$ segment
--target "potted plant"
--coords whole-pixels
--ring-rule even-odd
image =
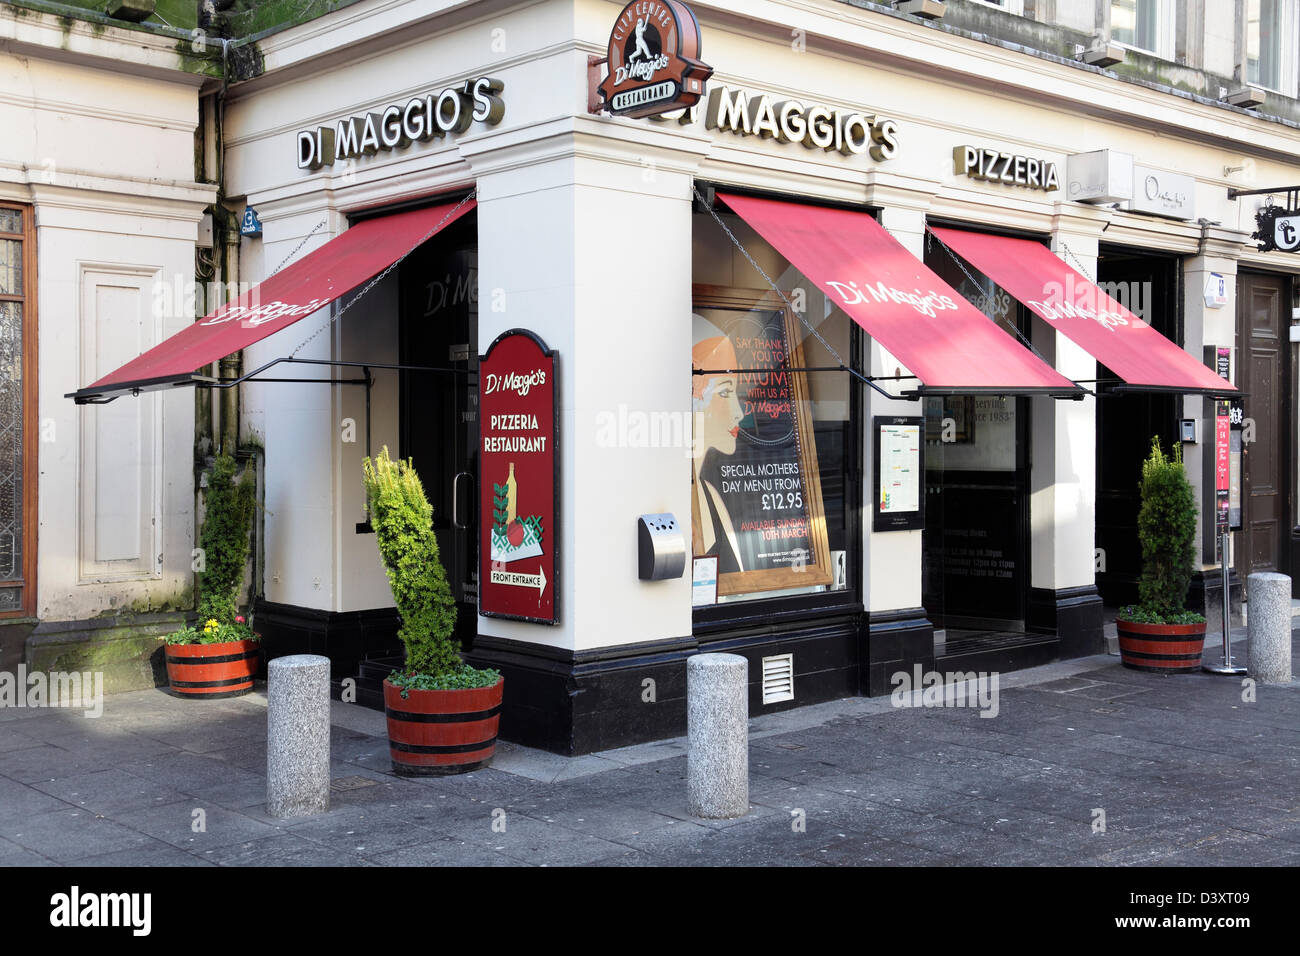
[[[364,481],[372,525],[402,624],[398,633],[406,652],[405,666],[385,679],[383,687],[393,770],[400,775],[433,775],[461,773],[486,765],[494,755],[504,680],[496,670],[479,670],[464,663],[454,636],[456,607],[441,560],[432,524],[432,509],[411,460],[392,461],[385,446],[378,458],[364,460]]]
[[[259,659],[259,638],[238,611],[237,600],[249,551],[251,523],[255,505],[255,486],[251,468],[235,481],[236,463],[231,455],[218,456],[209,477],[205,498],[205,517],[201,535],[200,595],[197,623],[167,636],[166,665],[172,694],[187,697],[220,698],[243,695],[252,689]]]
[[[1193,571],[1197,510],[1194,493],[1185,476],[1180,447],[1175,444],[1173,456],[1165,456],[1157,439],[1153,439],[1151,454],[1143,464],[1138,532],[1143,561],[1139,589],[1139,605],[1124,608],[1116,618],[1122,662],[1126,667],[1158,673],[1181,673],[1199,670],[1207,622],[1202,615],[1187,610],[1185,602]]]

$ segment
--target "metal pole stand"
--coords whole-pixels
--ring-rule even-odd
[[[1230,676],[1238,676],[1247,674],[1247,668],[1233,663],[1231,654],[1230,621],[1230,610],[1229,567],[1228,559],[1229,549],[1229,535],[1226,531],[1221,535],[1222,573],[1223,593],[1222,612],[1223,663],[1215,665],[1203,664],[1202,670],[1209,673]]]

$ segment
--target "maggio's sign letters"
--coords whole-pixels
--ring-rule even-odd
[[[407,147],[414,142],[423,142],[468,130],[474,121],[494,126],[503,119],[505,107],[501,94],[504,88],[502,81],[488,77],[480,77],[466,81],[461,87],[451,87],[372,112],[339,120],[335,126],[301,131],[297,134],[298,169],[315,170],[339,160]]]
[[[851,110],[841,110],[817,103],[807,103],[791,98],[778,99],[767,94],[720,86],[710,89],[704,112],[704,128],[791,144],[800,144],[807,148],[850,155],[869,154],[873,160],[884,161],[893,158],[898,149],[898,127],[895,120]],[[699,107],[682,111],[674,120],[682,126],[698,122]]]
[[[611,33],[608,46],[608,75],[598,88],[607,110],[616,115],[643,117],[694,105],[702,96],[712,68],[700,60],[701,43],[699,27],[692,10],[677,0],[633,0],[621,12]]]
[[[480,614],[551,624],[558,621],[556,602],[557,485],[556,476],[555,356],[536,335],[524,330],[512,330],[497,337],[479,363],[480,472]]]

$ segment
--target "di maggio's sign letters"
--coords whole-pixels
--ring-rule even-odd
[[[407,147],[414,142],[423,142],[468,130],[474,121],[494,126],[504,118],[503,82],[489,77],[480,77],[467,81],[462,85],[411,99],[405,104],[394,104],[376,111],[339,120],[335,126],[301,131],[297,134],[298,169],[315,170],[339,160]]]
[[[712,68],[700,60],[701,44],[699,27],[692,10],[677,0],[633,0],[621,12],[611,33],[608,46],[608,75],[597,89],[610,113],[631,117],[644,117],[695,104],[703,93]]]
[[[512,330],[497,337],[479,363],[480,481],[480,614],[551,624],[558,620],[556,601],[557,484],[556,475],[555,356],[538,337],[525,330]]]

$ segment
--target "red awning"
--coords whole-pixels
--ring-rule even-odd
[[[476,206],[471,200],[449,217],[456,204],[450,203],[364,220],[246,292],[235,301],[222,306],[95,383],[68,395],[80,402],[107,400],[119,394],[177,386],[204,380],[197,370],[255,343],[325,307],[384,270],[434,234]]]
[[[927,391],[1076,394],[1081,390],[1004,332],[913,256],[867,213],[720,193],[716,194],[878,342],[909,368]]]
[[[1220,394],[1237,390],[1228,382],[1150,326],[1038,242],[943,228],[931,228],[930,232],[985,275],[1130,385],[1146,390]]]

